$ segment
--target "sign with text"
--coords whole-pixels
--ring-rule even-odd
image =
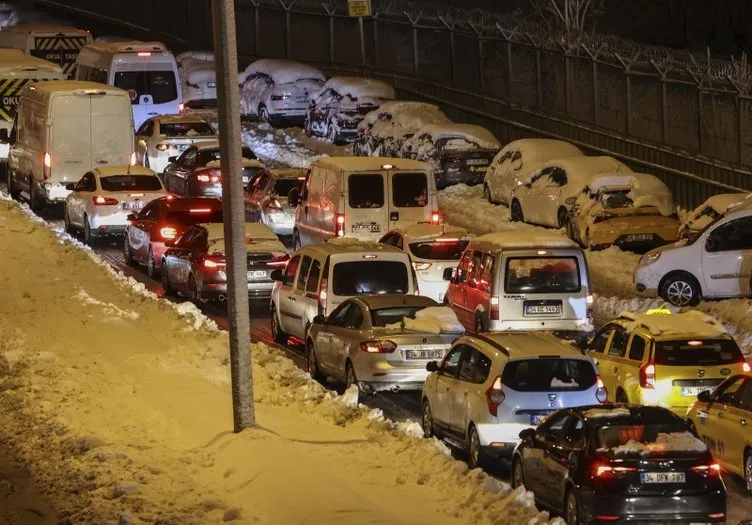
[[[348,15],[351,17],[371,17],[371,0],[348,0]]]

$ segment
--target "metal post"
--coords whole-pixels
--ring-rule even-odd
[[[362,68],[366,68],[366,58],[365,39],[364,24],[363,17],[358,17],[358,22],[360,43],[361,59],[361,64]]]
[[[261,46],[260,41],[261,35],[260,12],[260,7],[258,4],[254,4],[254,10],[255,16],[254,25],[255,29],[254,40],[254,54],[257,59],[260,55],[260,48]],[[215,34],[215,44],[216,42],[216,32]],[[216,0],[212,0],[212,2],[216,2]]]
[[[697,130],[698,132],[698,151],[701,155],[703,152],[703,125],[704,101],[703,92],[699,83],[697,87],[698,101]]]
[[[513,57],[512,48],[511,37],[507,37],[505,44],[506,48],[507,76],[507,95],[509,100],[513,100],[513,80],[514,76],[513,65]]]
[[[736,97],[737,103],[737,155],[739,164],[744,164],[744,146],[743,142],[745,134],[745,130],[744,121],[745,123],[744,114],[745,102],[746,98],[742,97],[741,93],[738,93]]]
[[[565,70],[565,115],[571,116],[572,96],[572,80],[571,63],[570,56],[564,52]]]
[[[285,7],[285,57],[289,59],[291,58],[291,51],[292,47],[291,38],[291,15],[289,7]]]
[[[253,403],[252,368],[250,349],[250,331],[247,283],[247,264],[245,242],[245,221],[242,176],[242,150],[240,116],[236,110],[240,104],[239,88],[237,80],[238,66],[234,0],[213,0],[213,26],[217,85],[220,146],[221,150],[220,163],[222,182],[224,221],[225,248],[227,280],[230,356],[234,431],[238,432],[255,425],[255,413]]]
[[[479,90],[484,91],[485,84],[484,71],[484,61],[485,63],[484,54],[485,54],[484,47],[484,42],[480,35],[476,35],[478,44],[478,72]]]

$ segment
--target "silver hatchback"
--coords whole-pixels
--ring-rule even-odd
[[[317,316],[309,331],[306,343],[309,371],[312,377],[322,380],[329,376],[348,387],[354,384],[367,391],[421,390],[427,376],[426,365],[430,360],[442,360],[453,341],[462,335],[463,330],[452,311],[427,297],[397,294],[359,296],[344,301],[327,317]]]

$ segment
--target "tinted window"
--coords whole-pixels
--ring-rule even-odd
[[[574,257],[510,257],[507,261],[505,289],[506,293],[523,293],[527,294],[544,293],[571,293],[580,291],[580,280],[578,260]]]
[[[464,345],[459,345],[452,350],[446,357],[441,370],[443,374],[452,377],[456,377],[459,363],[461,358],[463,349],[465,348]]]
[[[340,296],[351,296],[363,294],[405,293],[409,292],[409,277],[406,263],[395,261],[357,261],[355,262],[343,262],[335,264],[333,270],[333,294]]]
[[[707,339],[703,340],[657,341],[654,359],[656,365],[692,366],[701,366],[724,365],[743,362],[744,358],[736,343],[731,339]]]
[[[297,284],[296,288],[299,290],[304,290],[307,276],[312,262],[311,257],[307,256],[303,256],[302,262],[299,274],[297,280]]]
[[[275,183],[273,189],[273,193],[279,196],[287,197],[289,193],[292,189],[296,188],[300,189],[302,186],[303,180],[291,179],[278,179]]]
[[[589,346],[589,349],[600,353],[604,352],[607,343],[610,336],[614,329],[614,326],[607,326],[600,330],[594,337]]]
[[[634,335],[630,344],[629,355],[629,359],[640,361],[642,361],[645,352],[646,342],[643,338],[637,335]]]
[[[349,206],[352,208],[380,208],[384,206],[384,177],[380,174],[360,174],[356,175],[350,175],[348,179],[348,184]]]
[[[158,191],[162,190],[162,186],[158,178],[154,176],[144,175],[115,175],[115,176],[100,177],[100,183],[103,190],[115,192],[126,191]]]
[[[717,228],[709,234],[706,244],[706,251],[711,252],[752,249],[752,217],[744,217],[727,223]]]
[[[608,355],[611,355],[620,357],[624,357],[626,353],[626,348],[629,337],[629,334],[621,327],[616,327],[614,335],[611,344],[609,348]]]
[[[717,402],[734,406],[736,406],[741,397],[743,390],[748,390],[741,387],[746,383],[746,379],[744,376],[740,376],[735,379],[724,383],[717,390],[713,395],[713,399]]]
[[[491,364],[491,360],[486,356],[477,350],[472,349],[469,356],[461,362],[458,378],[463,381],[479,384],[484,383],[488,377]]]
[[[397,173],[392,176],[392,184],[393,204],[397,207],[423,207],[427,205],[428,201],[428,187],[426,174],[421,173]]]
[[[747,380],[744,385],[739,394],[736,405],[737,406],[745,410],[752,410],[752,383]]]
[[[472,268],[472,262],[473,252],[468,250],[463,255],[461,259],[460,263],[456,272],[456,282],[466,282],[470,272]]]
[[[160,123],[160,133],[167,137],[183,137],[206,136],[212,136],[216,134],[213,129],[208,123],[202,122],[187,122],[183,123]]]
[[[590,361],[579,359],[553,358],[537,358],[535,359],[515,360],[507,363],[502,374],[502,382],[514,390],[526,392],[535,391],[551,391],[584,390],[593,386],[596,381],[596,374],[593,366]]]
[[[356,329],[360,328],[363,320],[363,314],[361,308],[354,303],[352,307],[346,314],[343,321],[343,325],[345,328]]]
[[[310,271],[307,283],[306,291],[314,294],[318,292],[318,284],[320,275],[321,265],[318,260],[313,260]]]
[[[353,306],[351,302],[345,302],[335,309],[332,313],[329,318],[329,323],[336,326],[342,326],[344,322],[345,317],[347,313]]]
[[[184,107],[188,109],[217,109],[217,99],[195,99],[185,102]]]
[[[202,223],[219,223],[223,222],[223,214],[221,209],[199,208],[195,208],[202,211],[178,210],[168,211],[166,217],[167,221],[183,225],[190,225]],[[210,211],[203,211],[208,209]]]
[[[285,276],[284,284],[290,284],[294,281],[295,274],[299,265],[301,257],[299,255],[292,258],[288,263],[285,269],[285,273],[284,278]]]
[[[220,159],[220,152],[219,148],[209,148],[198,151],[196,166],[204,166],[210,162],[215,161]],[[251,149],[247,147],[242,147],[242,157],[248,159],[256,159],[255,155]]]
[[[427,241],[425,242],[415,242],[409,244],[410,250],[413,256],[420,259],[437,260],[448,260],[459,261],[465,249],[470,241]]]
[[[406,318],[414,318],[416,312],[424,308],[425,307],[411,307],[406,306],[402,307],[382,308],[379,309],[371,310],[371,315],[372,325],[375,327],[383,327],[392,324],[401,323]]]
[[[132,104],[136,105],[140,104],[140,97],[143,95],[151,95],[154,104],[160,104],[170,102],[176,100],[178,95],[174,71],[122,71],[115,74],[114,85],[129,92]]]

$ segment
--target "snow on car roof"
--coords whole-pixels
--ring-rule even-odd
[[[402,229],[395,230],[405,235],[410,241],[427,240],[443,237],[468,238],[473,236],[465,229],[457,226],[448,225],[444,224],[438,225],[430,223],[420,223],[416,224],[412,224]]]
[[[260,223],[245,223],[245,237],[250,237],[255,239],[272,240],[278,240],[278,238],[268,226]],[[223,223],[202,223],[201,226],[207,230],[209,242],[219,239],[224,239],[225,236]]]
[[[578,147],[568,142],[554,139],[536,138],[526,138],[516,140],[507,144],[503,150],[518,150],[522,151],[527,159],[533,161],[537,160],[575,157],[584,155]]]
[[[596,176],[588,182],[588,186],[591,192],[595,193],[605,188],[633,188],[641,194],[663,195],[671,193],[670,189],[659,179],[652,175],[641,173],[630,173],[620,174],[605,174]]]
[[[47,33],[58,34],[63,33],[65,37],[84,35],[90,35],[89,31],[70,26],[50,24],[35,24],[30,23],[26,24],[18,24],[1,28],[3,32],[19,33],[23,34],[28,33]]]
[[[342,95],[348,95],[352,98],[356,99],[361,98],[371,98],[394,99],[395,95],[394,88],[386,82],[374,79],[358,77],[346,77],[332,77],[325,83],[320,92],[331,89]]]
[[[405,317],[401,323],[395,323],[387,325],[385,329],[398,330],[404,329],[435,334],[460,334],[465,332],[464,326],[459,321],[454,310],[447,306],[440,306],[430,306],[416,312],[414,318]]]
[[[560,167],[567,170],[568,183],[589,181],[593,176],[604,173],[608,174],[621,173],[633,173],[630,168],[613,157],[605,156],[577,156],[557,159],[547,162],[545,166],[553,166]]]
[[[45,70],[58,73],[62,75],[63,71],[59,65],[49,61],[26,54],[21,49],[0,48],[0,71],[7,72],[19,69]]]
[[[185,123],[209,123],[202,117],[197,115],[185,114],[187,115],[173,114],[167,114],[165,115],[159,115],[151,118],[155,120],[159,121],[160,124]]]
[[[203,51],[186,51],[178,54],[175,58],[179,65],[181,65],[187,62],[198,62],[206,64],[212,64],[212,68],[215,60],[215,56],[213,52]]]
[[[666,452],[706,452],[708,449],[706,444],[701,440],[688,431],[677,432],[658,433],[656,437],[655,441],[646,443],[630,439],[624,444],[608,448],[603,447],[596,449],[600,452],[609,452],[614,455],[639,454],[642,456],[647,456],[653,454],[662,454]]]
[[[256,159],[250,159],[243,157],[242,160],[243,167],[252,167],[263,168],[264,164],[260,161]],[[219,169],[221,164],[221,160],[210,160],[203,168],[210,169]]]
[[[244,236],[246,241],[246,252],[251,253],[265,252],[280,253],[288,253],[284,245],[273,232],[265,225],[258,223],[246,223]],[[224,228],[223,223],[208,223],[200,225],[208,231],[208,253],[214,254],[225,253]]]
[[[269,75],[276,84],[288,84],[293,83],[299,80],[308,79],[323,81],[327,80],[324,74],[316,68],[307,64],[285,59],[260,59],[250,64],[239,76],[239,83],[243,84],[248,77],[255,73],[263,73]]]
[[[490,340],[506,349],[511,359],[545,355],[571,358],[578,357],[590,361],[572,342],[559,338],[548,332],[537,331],[539,332],[501,332],[484,334],[477,343],[486,339]]]
[[[450,123],[434,123],[423,126],[414,136],[412,140],[418,140],[424,135],[428,134],[433,142],[443,139],[463,139],[469,142],[477,143],[479,147],[490,149],[499,149],[501,145],[494,135],[484,127],[471,124]]]
[[[330,238],[327,242],[303,246],[302,251],[313,250],[325,255],[329,255],[345,253],[377,252],[383,252],[404,253],[395,247],[370,241],[362,241],[355,238],[347,237]]]
[[[536,230],[527,229],[523,230],[513,230],[489,233],[476,238],[472,242],[473,247],[479,244],[488,244],[493,246],[498,249],[519,248],[576,248],[580,247],[574,241],[557,231]]]
[[[608,407],[588,409],[583,411],[582,416],[587,419],[590,418],[606,418],[627,417],[631,416],[631,410],[627,407],[616,406],[608,408]]]
[[[379,108],[366,114],[361,124],[373,124],[377,120],[379,116],[389,114],[393,116],[405,113],[413,114],[423,112],[431,114],[438,113],[443,114],[437,105],[422,102],[395,100],[385,101]]]
[[[727,193],[725,194],[720,194],[712,196],[697,208],[698,210],[703,208],[710,207],[719,213],[723,213],[731,206],[747,198],[752,194],[748,193]]]
[[[662,308],[644,313],[622,312],[619,317],[627,321],[626,328],[630,332],[644,326],[653,336],[667,337],[678,336],[685,338],[709,338],[718,337],[728,333],[724,325],[711,316],[697,310],[693,310],[681,313],[672,313],[666,309]]]
[[[388,169],[425,171],[430,168],[426,163],[409,159],[399,158],[375,157],[356,157],[323,157],[314,161],[314,164],[322,167],[348,171],[380,171]],[[389,165],[394,166],[391,168],[383,168]]]

